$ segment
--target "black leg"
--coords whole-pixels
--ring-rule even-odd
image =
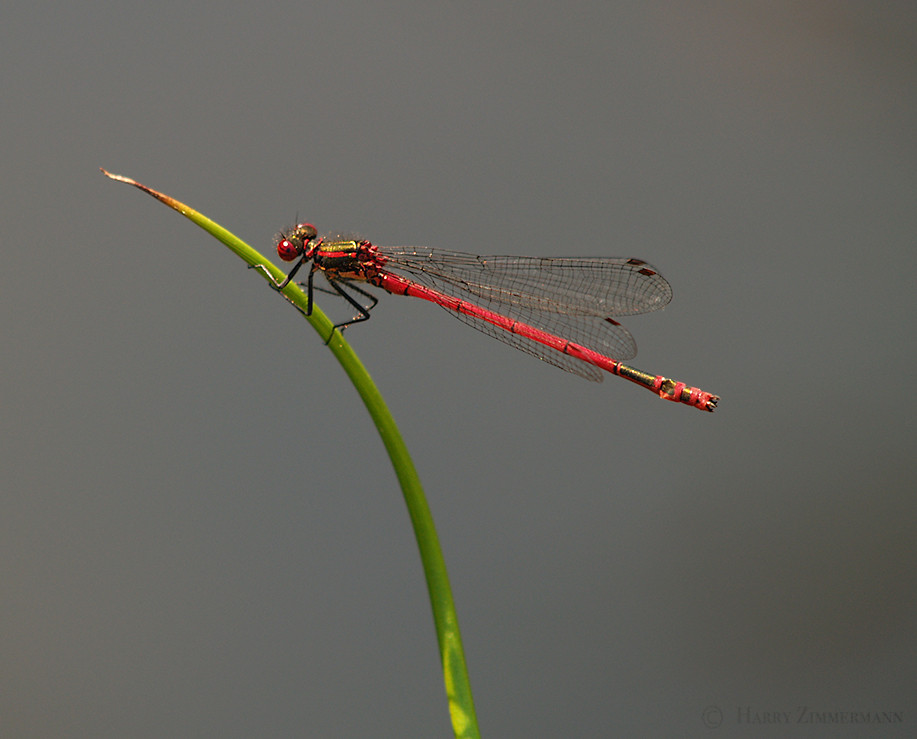
[[[325,344],[327,345],[333,336],[335,328],[342,331],[350,325],[367,320],[370,316],[370,312],[378,302],[378,297],[359,287],[349,280],[341,279],[336,280],[328,278],[327,272],[325,276],[332,289],[323,288],[314,284],[314,276],[317,270],[313,268],[306,283],[300,283],[301,286],[306,287],[307,299],[307,310],[304,315],[311,315],[312,311],[314,291],[318,291],[329,294],[335,294],[341,296],[356,309],[357,315],[351,319],[334,325]],[[350,290],[358,293],[370,301],[366,307],[345,290],[345,286]]]
[[[375,307],[378,302],[378,298],[367,291],[350,282],[341,280],[329,280],[329,283],[334,290],[351,304],[357,310],[358,314],[348,321],[336,324],[334,328],[341,330],[350,325],[370,319],[370,311]],[[366,298],[371,302],[365,307],[344,289],[345,284],[348,289],[358,293]]]
[[[249,269],[255,268],[264,272],[269,282],[275,290],[280,291],[286,287],[305,262],[305,259],[302,259],[296,263],[290,272],[282,282],[278,283],[264,266],[260,264],[254,265],[249,265]]]
[[[314,301],[314,292],[318,291],[341,296],[353,306],[357,313],[352,319],[333,325],[331,333],[325,343],[329,343],[336,329],[343,331],[346,327],[369,319],[371,310],[377,305],[378,299],[375,295],[359,287],[352,282],[344,279],[334,280],[325,275],[332,290],[314,285],[314,277],[317,270],[314,263],[306,282],[298,284],[306,288],[307,306],[305,312],[289,300],[304,316],[312,316]],[[301,259],[292,269],[283,281],[278,283],[263,265],[250,265],[250,268],[260,269],[264,272],[273,288],[278,291],[282,291],[289,283],[302,266],[307,260]],[[369,305],[363,305],[347,291],[348,289],[361,295],[369,301]]]

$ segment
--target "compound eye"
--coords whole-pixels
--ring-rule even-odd
[[[288,262],[296,260],[302,254],[302,248],[297,246],[286,237],[277,243],[277,252],[281,259]]]
[[[310,241],[316,238],[317,232],[315,226],[310,223],[302,223],[297,226],[296,231],[297,235],[303,238],[304,242]]]

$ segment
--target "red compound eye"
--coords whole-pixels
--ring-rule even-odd
[[[277,252],[281,259],[288,262],[296,260],[301,255],[302,251],[301,247],[298,247],[288,239],[284,238],[277,245]]]
[[[308,223],[303,223],[298,225],[293,229],[281,233],[277,245],[277,250],[280,257],[285,261],[294,261],[305,253],[310,243],[316,239],[317,232],[314,226]]]

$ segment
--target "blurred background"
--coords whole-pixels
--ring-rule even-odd
[[[676,294],[665,312],[626,320],[641,349],[634,365],[722,395],[715,415],[664,402],[616,377],[593,385],[494,341],[421,301],[383,295],[372,321],[346,333],[392,407],[425,484],[451,574],[483,734],[490,737],[761,735],[765,716],[790,716],[768,736],[858,736],[868,719],[870,736],[912,736],[917,732],[914,335],[917,216],[917,12],[913,3],[353,3],[13,3],[0,9],[2,213],[0,460],[0,733],[9,737],[324,736],[431,737],[451,734],[426,589],[406,512],[389,460],[353,388],[308,324],[219,243],[157,201],[100,175],[99,166],[137,179],[194,206],[270,256],[273,234],[300,217],[327,231],[349,230],[381,244],[420,244],[481,253],[636,256],[660,268]],[[349,312],[324,295],[320,304],[334,316]]]

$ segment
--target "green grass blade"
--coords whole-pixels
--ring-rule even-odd
[[[452,724],[455,735],[464,739],[475,739],[480,736],[456,613],[447,571],[432,516],[415,468],[399,431],[378,389],[362,363],[339,331],[335,330],[328,345],[354,385],[376,426],[391,460],[407,506],[420,552],[433,612]],[[286,275],[254,249],[227,230],[188,206],[127,177],[100,170],[111,179],[137,187],[180,213],[212,235],[250,265],[262,267],[253,271],[267,280],[269,275],[277,282],[282,281]],[[323,339],[327,339],[333,330],[333,323],[314,305],[312,314],[306,318]],[[290,283],[281,293],[304,314],[307,308],[307,297],[295,283]]]

